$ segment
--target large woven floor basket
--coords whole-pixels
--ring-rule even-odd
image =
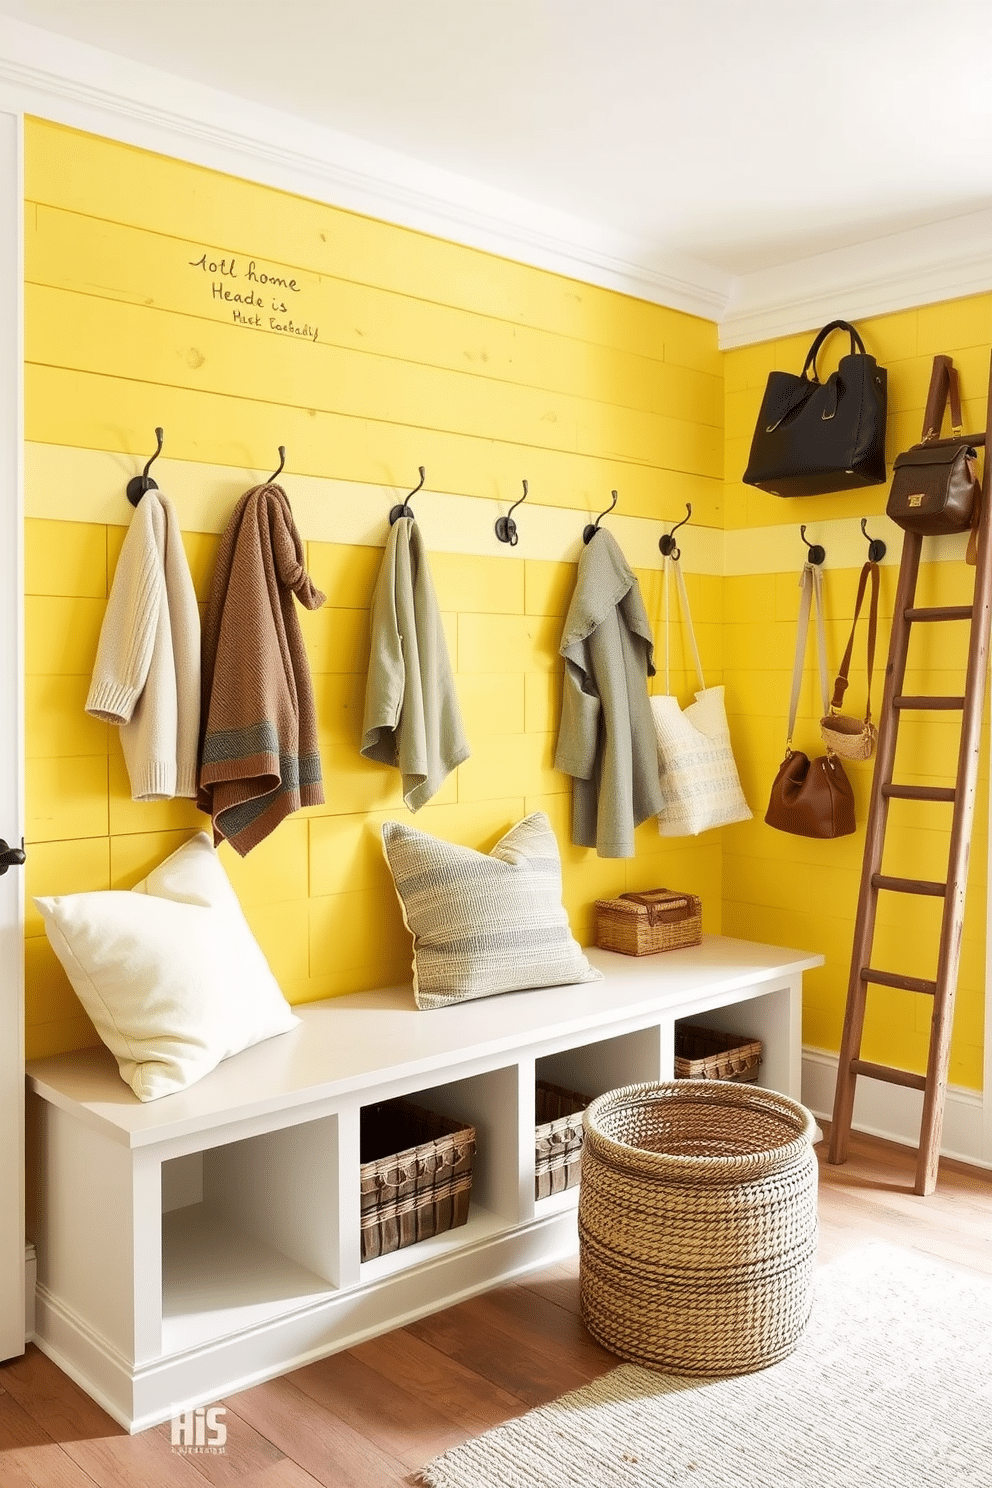
[[[586,1111],[579,1207],[581,1313],[587,1328],[600,1343],[622,1358],[670,1373],[699,1376],[748,1373],[779,1361],[793,1350],[809,1318],[816,1233],[816,1164],[811,1142],[816,1126],[810,1113],[791,1099],[762,1088],[713,1080],[630,1086],[598,1097]]]

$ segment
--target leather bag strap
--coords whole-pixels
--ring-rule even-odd
[[[831,704],[831,711],[837,711],[841,706],[844,694],[849,684],[849,670],[852,657],[856,630],[869,577],[871,581],[871,595],[868,617],[867,658],[867,683],[866,722],[871,721],[871,685],[876,650],[879,580],[878,564],[869,561],[864,564],[860,576],[851,631],[835,683]]]
[[[957,370],[949,356],[939,355],[934,357],[923,422],[922,439],[924,443],[939,436],[946,407],[950,403],[952,430],[956,435],[962,430],[962,414]]]
[[[821,717],[828,712],[826,645],[822,598],[822,571],[818,566],[806,563],[800,577],[801,596],[797,626],[797,635],[789,713],[787,748],[791,751],[793,734],[798,711],[811,610],[815,607],[818,662],[821,696]]]
[[[812,344],[805,360],[801,375],[805,378],[808,370],[812,367],[813,381],[819,381],[816,369],[816,359],[818,352],[829,335],[835,330],[845,330],[849,333],[851,341],[850,353],[854,355],[856,350],[864,356],[865,348],[862,339],[854,326],[844,320],[835,320],[824,327],[818,334]]]
[[[690,908],[690,896],[663,889],[651,891],[622,893],[619,897],[625,900],[639,904],[648,909],[649,924],[653,927],[667,918],[671,918],[676,911]]]

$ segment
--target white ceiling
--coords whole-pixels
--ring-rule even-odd
[[[979,0],[833,0],[827,5],[775,0],[360,0],[0,0],[0,13],[401,154],[588,223],[636,244],[644,264],[688,263],[735,277],[987,210],[992,199],[992,3]]]

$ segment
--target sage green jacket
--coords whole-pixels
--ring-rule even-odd
[[[435,794],[450,772],[469,756],[441,618],[420,530],[412,518],[401,517],[391,527],[372,606],[370,663],[366,692],[361,751],[363,757],[396,767],[401,773],[404,802],[414,813]]]
[[[559,651],[566,661],[562,708],[555,766],[573,777],[573,844],[595,848],[602,858],[634,857],[634,827],[662,809],[656,738],[647,691],[647,677],[654,674],[652,633],[637,581],[610,531],[600,528],[583,550]]]

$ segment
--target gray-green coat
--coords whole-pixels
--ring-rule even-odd
[[[602,527],[584,548],[578,564],[578,575],[559,650],[565,661],[563,702],[555,766],[573,777],[573,844],[595,848],[601,857],[633,857],[635,826],[662,809],[656,739],[647,690],[647,677],[654,674],[652,633],[637,581],[611,533]]]

